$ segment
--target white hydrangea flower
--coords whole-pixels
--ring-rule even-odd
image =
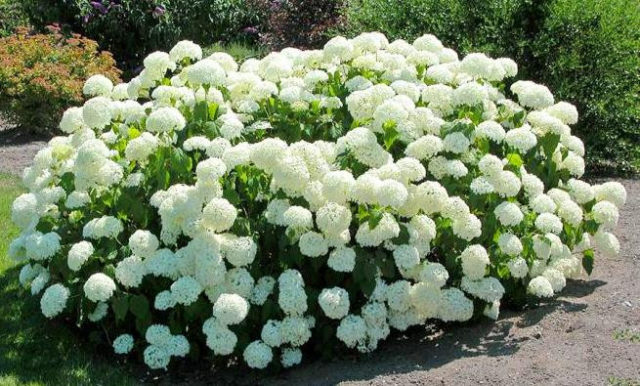
[[[547,87],[530,81],[516,81],[511,87],[511,91],[515,93],[518,97],[518,99],[522,105],[536,109],[539,109],[551,106],[554,102],[553,96]]]
[[[120,220],[112,216],[105,216],[90,220],[83,228],[83,237],[97,240],[101,238],[116,238],[124,229]]]
[[[489,257],[484,247],[478,244],[474,244],[467,247],[460,255],[461,262],[464,275],[473,280],[479,279],[485,276],[485,272],[486,268],[490,263]]]
[[[530,281],[526,290],[531,294],[537,297],[544,298],[552,297],[554,294],[553,288],[551,284],[547,278],[543,276],[537,276]]]
[[[186,125],[185,119],[178,109],[171,107],[162,107],[152,112],[147,118],[146,123],[146,129],[152,132],[162,133],[172,131],[182,131]]]
[[[523,213],[517,205],[511,202],[504,201],[495,208],[494,213],[501,224],[505,226],[515,226],[521,223],[524,217]]]
[[[273,358],[273,354],[272,350],[268,345],[261,341],[253,341],[246,347],[243,353],[243,357],[248,366],[252,368],[262,369],[266,368]]]
[[[340,272],[352,272],[355,266],[356,253],[352,248],[346,247],[338,247],[331,252],[327,261],[328,266],[335,271]]]
[[[203,290],[201,284],[195,279],[189,276],[183,276],[174,282],[171,286],[171,292],[176,302],[183,305],[188,305],[195,302]]]
[[[623,185],[618,182],[613,181],[609,181],[602,184],[594,186],[595,196],[597,201],[601,201],[605,200],[611,202],[619,208],[621,208],[625,203],[627,198],[627,194],[625,189]]]
[[[146,266],[143,261],[139,256],[133,255],[122,260],[116,265],[115,274],[116,278],[123,286],[131,288],[136,288],[140,285],[145,274],[147,273]]]
[[[206,344],[216,355],[228,355],[232,353],[237,343],[237,337],[234,332],[228,329],[228,327],[222,324],[214,318],[209,318],[203,323],[202,330],[207,337]]]
[[[619,217],[619,212],[617,207],[613,203],[606,201],[600,201],[594,205],[592,209],[593,217],[596,222],[600,224],[607,229],[613,229],[617,225]]]
[[[444,321],[465,321],[470,319],[473,314],[473,301],[465,297],[463,292],[456,288],[449,288],[442,291],[440,306],[438,310],[439,317]]]
[[[69,251],[67,260],[68,266],[72,271],[78,271],[82,266],[90,257],[94,252],[94,248],[91,242],[86,241],[82,241],[72,245]]]
[[[102,273],[95,273],[88,278],[83,287],[85,296],[90,300],[94,302],[104,302],[108,301],[116,290],[116,286],[113,280],[108,276]]]
[[[312,257],[316,257],[328,254],[328,244],[325,238],[319,233],[310,231],[305,233],[300,237],[299,244],[301,253],[306,256]]]
[[[177,63],[181,62],[186,59],[193,61],[202,59],[202,50],[200,46],[188,40],[183,40],[176,43],[174,47],[169,51],[169,56],[171,60]]]
[[[69,289],[59,283],[57,283],[47,288],[44,293],[40,301],[41,310],[44,316],[48,318],[53,318],[62,312],[66,306],[67,301],[70,295]]]
[[[82,117],[83,121],[89,128],[102,129],[111,123],[111,110],[110,106],[111,102],[109,98],[98,96],[86,101],[82,109]]]
[[[463,276],[461,283],[461,288],[466,292],[489,303],[492,303],[501,299],[505,291],[499,280],[493,277],[488,277],[477,280],[473,280],[467,276]]]
[[[521,257],[517,257],[506,262],[512,277],[517,278],[523,278],[527,275],[529,268],[527,264],[526,260]]]
[[[215,232],[225,231],[232,227],[237,217],[237,210],[229,201],[223,198],[214,198],[205,206],[202,212],[202,219],[201,219],[203,226]]]
[[[347,347],[352,348],[359,344],[361,344],[367,339],[367,329],[365,321],[362,317],[351,314],[342,319],[336,331],[336,337],[343,342]]]
[[[302,362],[302,353],[300,349],[296,348],[286,348],[282,351],[281,358],[281,362],[283,367],[287,368],[292,367]]]
[[[249,308],[248,302],[242,297],[236,294],[227,294],[223,293],[217,299],[213,307],[213,316],[221,323],[225,325],[231,325],[240,323],[247,315]]]
[[[151,256],[158,249],[159,245],[159,241],[157,237],[150,232],[146,230],[137,230],[130,236],[129,241],[129,246],[133,254],[143,258],[147,258]]]
[[[350,303],[347,291],[339,287],[335,287],[331,288],[324,288],[318,297],[318,303],[326,316],[332,319],[341,319],[346,316],[349,312]]]
[[[128,334],[121,334],[113,341],[112,346],[116,354],[128,354],[132,349],[134,345],[134,339],[132,335]]]
[[[90,97],[94,97],[98,96],[109,97],[111,94],[113,88],[113,84],[111,80],[100,74],[96,74],[88,78],[84,84],[83,89],[83,95]]]
[[[501,251],[506,254],[510,256],[518,256],[522,252],[523,248],[522,244],[519,238],[515,235],[511,233],[504,233],[499,236],[498,241],[498,245]]]

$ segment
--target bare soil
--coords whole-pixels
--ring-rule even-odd
[[[329,362],[317,361],[305,364],[276,376],[231,373],[224,371],[214,373],[197,371],[188,376],[147,378],[141,374],[142,381],[166,384],[200,385],[217,384],[303,385],[328,385],[342,383],[347,385],[430,384],[453,385],[481,384],[488,385],[604,385],[612,377],[640,381],[640,343],[614,338],[614,332],[628,329],[640,334],[640,180],[621,180],[628,192],[628,202],[622,211],[617,233],[623,249],[617,258],[609,259],[598,256],[593,273],[589,279],[569,282],[561,296],[536,308],[519,312],[503,311],[497,322],[486,321],[468,325],[430,325],[382,343],[377,351],[372,354]],[[31,163],[34,154],[45,144],[44,140],[12,135],[6,130],[0,132],[0,172],[18,174]]]

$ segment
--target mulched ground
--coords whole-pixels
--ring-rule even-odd
[[[640,334],[640,180],[621,180],[628,192],[628,201],[621,213],[620,224],[616,233],[622,245],[621,255],[613,259],[597,258],[594,272],[588,280],[570,282],[560,297],[538,308],[520,312],[504,311],[496,323],[488,321],[467,326],[430,326],[382,344],[379,350],[367,356],[331,362],[318,361],[306,364],[277,376],[246,376],[198,373],[184,381],[155,379],[161,383],[199,385],[224,383],[278,385],[326,385],[340,383],[359,385],[418,384],[464,385],[469,384],[504,385],[604,385],[612,377],[640,381],[640,343],[614,338],[614,332],[628,329]],[[37,150],[44,146],[46,140],[20,135],[12,130],[0,130],[0,172],[19,175],[24,167],[28,166]]]

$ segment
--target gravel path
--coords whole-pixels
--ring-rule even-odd
[[[622,180],[628,192],[628,201],[621,213],[620,224],[616,232],[622,245],[621,255],[614,259],[597,258],[593,275],[587,281],[571,281],[558,299],[531,310],[520,312],[504,311],[497,322],[486,321],[466,326],[429,326],[382,344],[379,350],[367,356],[331,362],[318,361],[306,364],[277,376],[197,373],[187,377],[188,382],[165,379],[159,383],[197,385],[227,383],[240,384],[289,385],[327,385],[341,383],[350,385],[425,384],[460,385],[474,384],[499,385],[603,385],[612,377],[640,380],[640,344],[613,338],[614,332],[628,329],[640,334],[640,180]],[[46,142],[19,140],[3,134],[0,138],[0,172],[19,175],[24,167],[29,166],[34,155]]]
[[[0,118],[0,173],[5,173],[20,176],[25,168],[31,165],[34,157],[37,152],[46,145],[47,141],[44,139],[22,134],[19,130],[10,126]]]

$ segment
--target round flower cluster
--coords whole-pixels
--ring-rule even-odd
[[[579,119],[576,107],[556,99],[545,86],[517,78],[517,65],[512,60],[473,53],[461,58],[432,35],[391,42],[375,31],[350,39],[335,37],[319,50],[286,49],[240,63],[221,51],[204,58],[201,48],[189,41],[180,42],[168,53],[154,52],[145,59],[143,71],[128,83],[115,85],[97,74],[85,84],[86,104],[66,110],[59,127],[67,135],[53,138],[24,172],[23,181],[29,191],[14,200],[11,218],[22,231],[9,247],[9,256],[22,263],[19,282],[40,298],[42,312],[48,319],[67,312],[80,323],[101,325],[118,331],[94,330],[117,337],[111,345],[117,354],[141,356],[152,369],[166,369],[174,358],[202,355],[226,365],[240,361],[253,368],[290,367],[302,362],[302,352],[348,350],[371,352],[392,332],[432,321],[467,321],[474,317],[497,318],[502,304],[554,297],[570,280],[590,273],[596,251],[606,257],[618,253],[621,245],[613,234],[627,196],[623,186],[613,181],[595,185],[579,180],[584,172],[584,145],[569,129]]]

